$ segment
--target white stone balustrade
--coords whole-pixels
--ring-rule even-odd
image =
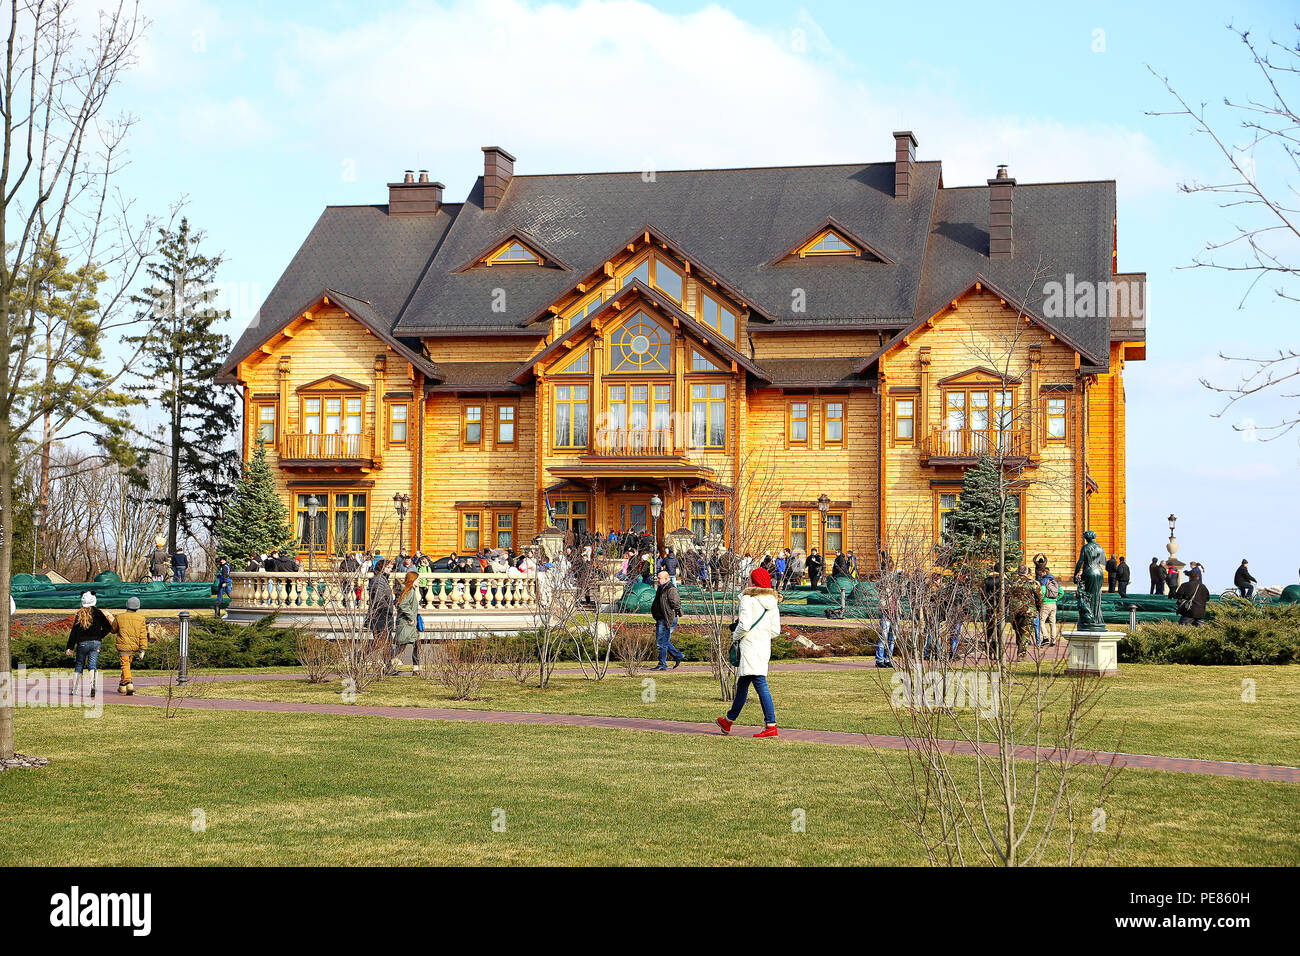
[[[233,572],[229,611],[245,617],[248,611],[262,614],[278,611],[305,613],[322,612],[323,607],[368,607],[371,572],[305,571],[294,572]],[[509,574],[476,574],[435,572],[420,574],[417,584],[422,612],[462,615],[475,612],[513,614],[527,613],[537,608],[537,578],[533,575]],[[405,573],[389,572],[390,584],[398,594]]]

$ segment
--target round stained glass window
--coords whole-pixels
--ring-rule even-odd
[[[611,371],[670,371],[670,336],[666,329],[644,312],[638,312],[611,335]]]

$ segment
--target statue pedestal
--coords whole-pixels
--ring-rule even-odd
[[[1067,640],[1068,648],[1067,674],[1082,674],[1106,676],[1118,674],[1117,642],[1123,636],[1121,632],[1083,631],[1065,631],[1063,635]]]

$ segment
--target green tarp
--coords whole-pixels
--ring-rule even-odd
[[[94,581],[53,585],[45,575],[16,574],[11,578],[11,592],[19,609],[75,609],[79,607],[82,593],[88,590],[95,592],[99,608],[124,609],[129,598],[133,596],[140,599],[142,610],[212,608],[214,601],[213,581],[203,581],[176,583],[160,582],[123,583],[113,571],[98,574]],[[228,604],[230,599],[224,598],[223,605]]]

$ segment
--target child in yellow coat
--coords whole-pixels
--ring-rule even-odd
[[[116,642],[120,658],[121,672],[118,694],[134,695],[131,667],[132,658],[136,653],[142,660],[148,646],[147,619],[140,611],[140,600],[136,597],[130,597],[127,602],[127,610],[113,618],[112,631],[117,635]]]

